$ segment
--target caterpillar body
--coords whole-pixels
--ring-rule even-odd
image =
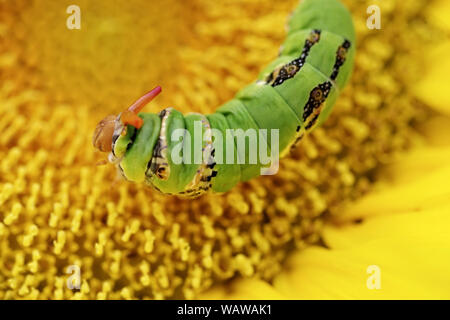
[[[266,161],[251,162],[248,145],[241,149],[234,139],[218,139],[210,133],[214,129],[226,137],[229,129],[247,131],[265,129],[269,132],[273,129],[279,130],[278,146],[282,156],[292,148],[309,132],[322,123],[329,115],[341,89],[346,85],[352,72],[355,49],[355,34],[350,12],[337,0],[304,0],[294,11],[288,23],[288,32],[278,57],[261,72],[256,82],[249,85],[237,93],[236,97],[218,108],[215,113],[207,115],[195,114],[184,115],[173,108],[164,109],[159,114],[137,113],[162,90],[158,87],[146,94],[118,116],[108,116],[98,124],[93,137],[94,146],[101,151],[110,152],[109,158],[128,181],[143,182],[166,194],[175,194],[190,197],[196,197],[209,190],[216,192],[225,192],[241,181],[246,181],[261,174],[261,168],[268,166]],[[194,134],[184,134],[175,142],[172,135],[177,128],[189,133],[200,130],[202,139],[200,149],[195,148]],[[257,143],[271,146],[272,135],[257,135]],[[188,156],[199,157],[204,161],[174,161],[175,150],[186,160]],[[225,157],[236,161],[224,161]],[[221,155],[216,154],[217,150],[222,150]],[[175,149],[182,145],[181,151]],[[217,161],[219,155],[222,161]]]

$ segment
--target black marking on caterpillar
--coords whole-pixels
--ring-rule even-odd
[[[336,80],[337,76],[338,76],[340,67],[345,63],[346,58],[348,50],[351,46],[351,42],[347,40],[345,40],[341,46],[339,46],[336,52],[336,58],[332,73],[330,77],[331,80]]]
[[[316,122],[320,114],[321,109],[319,112],[315,113],[311,120],[308,123],[305,127],[305,130],[309,130]]]
[[[295,147],[298,143],[304,136],[304,131],[310,130],[316,123],[319,117],[322,110],[324,104],[330,92],[333,85],[331,81],[335,81],[339,73],[341,66],[345,63],[346,59],[347,52],[351,45],[350,41],[344,40],[341,46],[339,46],[336,52],[336,59],[334,64],[332,73],[330,77],[330,81],[321,84],[313,89],[310,93],[309,99],[304,108],[303,118],[304,124],[304,129],[300,131],[300,127],[296,128],[298,133],[296,138],[294,142],[291,146],[291,149]]]
[[[322,107],[330,92],[333,85],[332,81],[328,81],[320,84],[311,91],[308,101],[304,108],[303,118],[304,122],[305,130],[307,130],[313,127],[319,117]],[[332,73],[329,79],[333,81],[338,77],[340,67],[345,63],[347,52],[351,45],[350,41],[344,40],[341,46],[339,46],[336,52],[336,58]]]
[[[289,79],[294,77],[301,69],[305,63],[307,57],[308,57],[310,50],[312,46],[320,41],[320,37],[321,31],[316,29],[311,32],[310,36],[306,39],[301,55],[297,58],[285,65],[275,69],[270,75],[266,78],[265,83],[273,86],[274,87],[280,85],[285,81]]]
[[[126,176],[121,165],[120,164],[117,166],[118,170],[118,171],[122,177],[126,179]]]
[[[161,120],[161,125],[160,134],[157,142],[154,148],[154,151],[151,159],[147,166],[146,176],[156,176],[162,180],[167,180],[170,174],[170,170],[169,165],[167,159],[167,151],[168,145],[166,140],[167,120],[171,112],[172,108],[163,109],[159,114]]]
[[[208,159],[207,163],[203,163],[197,171],[192,181],[188,185],[184,191],[179,193],[188,197],[196,197],[200,195],[209,190],[212,186],[211,179],[217,176],[217,171],[213,169],[216,164],[214,159],[215,151],[212,141],[211,130],[211,126],[207,118],[202,115],[203,118],[202,121],[203,126],[206,131],[206,144],[202,151],[203,155],[203,159]]]
[[[314,126],[318,119],[322,110],[324,104],[330,92],[333,85],[331,81],[327,81],[318,85],[311,90],[308,100],[304,107],[303,120],[304,121],[303,126],[298,126],[296,130],[296,138],[290,146],[290,150],[294,149],[299,142],[303,139],[305,132],[309,130]]]
[[[304,107],[303,118],[305,129],[306,130],[312,127],[315,123],[317,119],[323,105],[330,92],[333,85],[329,80],[325,82],[320,84],[311,90],[308,101]]]
[[[304,129],[301,133],[301,134],[298,135],[292,145],[291,144],[291,149],[295,148],[295,147],[302,139],[304,135]]]

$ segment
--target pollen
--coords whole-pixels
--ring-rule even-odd
[[[236,277],[253,277],[269,281],[277,275],[292,247],[304,248],[319,241],[324,220],[337,213],[343,204],[366,193],[372,185],[371,172],[420,140],[413,124],[425,120],[431,111],[412,96],[410,87],[421,75],[422,49],[436,41],[434,35],[440,33],[427,23],[422,13],[430,1],[390,1],[382,11],[385,23],[382,31],[367,29],[365,12],[371,1],[344,1],[353,14],[358,36],[355,70],[349,85],[342,93],[329,119],[305,138],[289,156],[281,161],[278,175],[265,176],[240,184],[226,194],[208,194],[191,201],[161,194],[142,185],[119,181],[113,166],[95,166],[101,158],[91,145],[91,135],[99,119],[109,114],[116,114],[144,92],[158,84],[166,90],[146,111],[155,113],[170,105],[183,112],[211,113],[221,104],[232,98],[238,90],[255,79],[261,69],[276,57],[285,35],[284,24],[299,1],[243,0],[221,1],[142,1],[138,12],[128,1],[78,1],[82,14],[81,30],[68,30],[62,14],[66,9],[60,1],[19,1],[0,3],[0,299],[146,299],[193,298],[214,284]],[[80,289],[71,289],[67,284],[79,275],[66,272],[73,264],[79,268]]]

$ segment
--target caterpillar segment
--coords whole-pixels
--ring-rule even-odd
[[[158,190],[168,194],[177,194],[189,197],[196,197],[208,190],[211,186],[211,179],[217,174],[214,168],[213,156],[214,152],[211,136],[211,128],[209,122],[205,116],[200,114],[190,114],[185,117],[179,112],[172,108],[167,108],[160,112],[161,128],[158,140],[153,155],[146,172],[146,183]],[[198,135],[200,137],[188,136],[184,133],[189,132],[195,133],[194,125],[197,120],[201,124]],[[173,142],[171,134],[177,129],[181,129],[180,133],[179,140]],[[196,153],[195,144],[206,138],[201,146],[202,154]],[[172,158],[172,156],[179,156],[179,159]],[[185,146],[187,152],[182,153]],[[174,149],[178,147],[178,151]],[[203,159],[207,159],[206,163]]]
[[[214,168],[216,172],[213,178],[212,191],[215,192],[224,192],[230,189],[240,181],[241,181],[241,166],[237,160],[237,147],[233,139],[229,139],[229,131],[226,131],[231,128],[231,125],[239,119],[245,119],[251,123],[254,121],[246,113],[242,118],[239,113],[233,114],[244,109],[232,107],[233,101],[235,104],[236,100],[232,100],[228,105],[228,107],[222,106],[222,112],[217,112],[206,116],[210,123],[211,127],[221,133],[214,137],[214,155],[215,163]]]
[[[201,163],[194,174],[194,178],[190,181],[185,190],[180,192],[180,194],[189,197],[196,197],[204,193],[209,190],[212,186],[212,178],[216,177],[218,172],[214,169],[216,163],[214,159],[215,150],[213,145],[211,129],[211,125],[205,115],[197,114],[201,119],[202,136],[205,141],[202,147],[202,157],[196,162],[201,161]]]
[[[167,131],[167,120],[174,108],[168,108],[163,110],[159,114],[161,121],[161,127],[158,139],[154,149],[152,157],[147,168],[146,177],[151,181],[152,177],[156,176],[159,179],[163,180],[167,180],[170,174],[170,168],[167,157],[168,141],[166,135]]]
[[[145,183],[166,194],[174,194],[186,197],[196,197],[210,190],[214,192],[226,192],[239,182],[249,180],[261,174],[261,169],[268,167],[275,160],[270,156],[274,153],[284,156],[302,140],[305,135],[324,122],[330,113],[339,93],[345,86],[351,75],[355,51],[355,32],[350,14],[338,0],[304,0],[292,14],[288,24],[287,36],[279,52],[279,56],[261,72],[256,81],[239,91],[235,97],[217,109],[215,113],[204,115],[192,113],[185,115],[173,108],[166,108],[158,114],[139,113],[143,107],[162,91],[157,87],[143,96],[127,109],[116,117],[110,116],[101,121],[94,132],[93,144],[101,151],[110,153],[109,158],[128,181]],[[256,156],[249,138],[256,139]],[[278,137],[272,135],[272,129],[278,130]]]

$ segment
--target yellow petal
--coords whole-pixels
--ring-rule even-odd
[[[383,215],[390,215],[395,213],[414,212],[422,210],[426,208],[436,208],[450,203],[450,165],[448,162],[443,168],[437,169],[428,174],[426,170],[418,172],[411,171],[409,179],[403,178],[405,183],[398,185],[393,184],[388,181],[378,185],[378,189],[374,192],[354,203],[350,205],[338,215],[334,219],[341,221],[353,220],[370,216]]]
[[[292,256],[287,263],[286,271],[275,279],[274,287],[290,298],[302,299],[450,299],[450,276],[448,272],[450,265],[450,236],[448,232],[450,205],[441,208],[412,213],[374,218],[359,225],[340,228],[334,226],[327,229],[325,233],[325,242],[331,245],[331,250],[320,247],[309,248]],[[371,265],[380,270],[380,290],[370,286],[373,274],[367,272]]]
[[[450,31],[450,2],[446,0],[437,0],[433,1],[432,5],[428,6],[428,9],[426,13],[427,18],[428,22],[433,24],[438,27],[446,31]]]
[[[450,115],[450,79],[448,75],[450,72],[450,59],[448,59],[448,54],[450,51],[450,41],[445,41],[436,47],[423,50],[424,59],[427,63],[426,68],[423,72],[423,78],[413,86],[413,93],[421,100],[437,111],[445,114]]]
[[[450,70],[450,60],[447,59],[450,48],[450,2],[446,0],[437,0],[427,7],[426,14],[427,22],[434,25],[438,28],[438,32],[441,37],[440,41],[441,43],[433,48],[427,48],[427,50],[423,50],[424,60],[427,64],[423,72],[423,78],[414,86],[413,91],[416,96],[423,101],[436,110],[445,114],[450,114],[450,96],[448,95],[450,87],[450,80],[447,76]]]
[[[434,117],[425,122],[426,123],[421,124],[420,129],[424,135],[428,146],[439,147],[450,147],[450,117],[444,116]]]

